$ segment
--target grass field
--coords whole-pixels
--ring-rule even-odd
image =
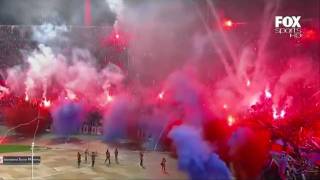
[[[31,150],[31,146],[27,145],[23,145],[7,144],[4,144],[0,145],[0,153],[18,152],[32,151]]]

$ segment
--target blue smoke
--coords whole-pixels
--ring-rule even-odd
[[[73,102],[67,101],[65,101],[57,107],[53,109],[52,114],[53,118],[53,122],[54,132],[59,135],[61,135],[65,137],[67,137],[73,134],[77,133],[84,119],[84,110],[81,104]]]
[[[130,124],[129,124],[131,117],[130,117],[132,105],[130,101],[127,97],[124,97],[118,96],[111,105],[110,109],[104,114],[103,127],[103,140],[110,142],[119,140],[120,139],[128,138],[129,134],[129,130]]]
[[[206,142],[202,140],[201,134],[198,130],[190,126],[183,125],[173,129],[169,134],[169,136],[173,141],[176,147],[178,155],[178,161],[180,170],[186,171],[189,175],[190,179],[198,180],[223,179],[223,180],[227,179],[231,179],[231,174],[228,168],[224,162],[218,156],[218,155],[210,151],[210,148]]]
[[[203,120],[207,119],[207,115],[204,104],[205,104],[203,97],[203,90],[201,86],[193,78],[193,76],[186,72],[178,71],[170,75],[166,83],[166,88],[171,94],[171,103],[177,103],[181,106],[184,115],[183,120],[188,123],[198,127],[203,124]]]

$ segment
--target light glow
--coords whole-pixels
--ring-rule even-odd
[[[251,83],[251,81],[249,80],[247,80],[246,85],[248,87],[250,87]]]
[[[51,101],[49,100],[44,99],[43,102],[43,106],[46,107],[50,107],[51,105]]]
[[[234,124],[235,120],[235,118],[233,116],[229,115],[227,119],[229,127],[230,126],[232,126]]]
[[[267,89],[265,91],[265,97],[269,99],[269,98],[273,97],[272,96],[271,92]]]
[[[163,100],[164,96],[164,91],[163,91],[158,94],[158,98],[161,100]]]

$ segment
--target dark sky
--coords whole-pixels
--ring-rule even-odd
[[[84,12],[84,8],[85,0],[0,0],[0,24],[5,24],[9,25],[18,24],[26,25],[35,24],[42,24],[44,21],[72,25],[83,25]],[[115,20],[115,16],[109,9],[105,1],[106,0],[91,0],[92,12],[92,25],[108,24],[112,24]]]
[[[33,24],[41,24],[45,21],[74,25],[83,25],[84,9],[85,0],[0,0],[0,24],[24,24],[28,25]],[[241,21],[251,21],[260,16],[263,8],[264,2],[269,0],[212,0],[214,3],[225,15]],[[304,18],[319,18],[319,0],[281,0],[281,7],[279,11],[280,14],[293,15],[300,15]],[[109,9],[106,3],[106,0],[91,0],[92,12],[92,25],[111,24],[114,22],[115,16]],[[136,3],[144,3],[145,0],[123,0],[128,6]],[[203,0],[198,1],[196,0],[192,1],[195,2],[206,2]],[[185,0],[187,2],[193,0]]]

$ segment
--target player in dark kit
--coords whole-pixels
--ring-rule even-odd
[[[91,155],[92,163],[92,167],[94,167],[95,163],[95,159],[97,154],[94,152],[92,152]]]
[[[78,169],[80,166],[81,160],[81,156],[80,152],[77,153],[78,165]]]
[[[143,159],[144,155],[142,151],[140,153],[140,166],[143,168],[145,168],[143,164]]]
[[[115,155],[115,161],[118,165],[119,164],[118,157],[118,149],[116,148],[114,153]]]
[[[111,163],[110,160],[110,153],[108,149],[107,148],[106,154],[106,158],[104,163],[106,163],[108,160],[110,166]]]
[[[163,172],[166,173],[166,159],[164,158],[162,158],[162,160],[160,164]]]
[[[87,158],[89,154],[88,149],[86,149],[84,155],[85,153],[85,163],[87,163]]]

